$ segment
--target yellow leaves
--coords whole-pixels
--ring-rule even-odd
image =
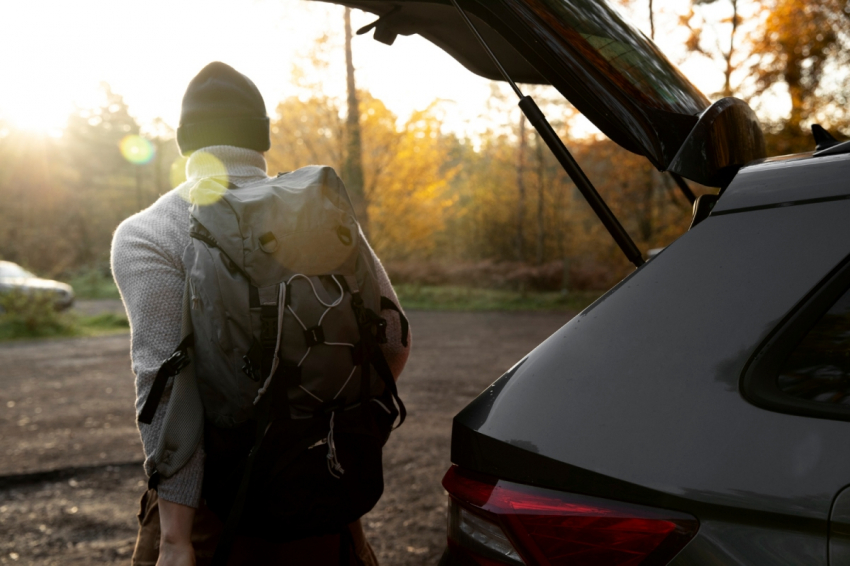
[[[335,99],[321,95],[315,95],[304,101],[297,97],[290,97],[279,104],[276,110],[277,116],[273,122],[271,131],[272,147],[266,156],[270,172],[284,172],[312,164],[329,165],[338,169],[342,163],[343,141],[343,122],[340,116],[339,102]]]
[[[425,257],[434,251],[438,232],[444,228],[446,217],[455,201],[449,190],[450,183],[456,174],[458,166],[448,167],[450,145],[441,132],[442,125],[432,106],[422,111],[413,113],[406,123],[399,125],[397,117],[380,101],[364,91],[359,93],[360,119],[365,190],[368,206],[370,242],[382,257],[392,258]],[[272,127],[272,148],[266,155],[270,172],[287,171],[311,164],[327,164],[340,171],[344,153],[344,115],[341,101],[318,94],[304,100],[293,96],[279,104]]]
[[[456,174],[459,166],[445,167],[449,160],[448,147],[440,133],[441,125],[431,107],[423,111],[413,113],[405,125],[392,135],[384,131],[383,145],[370,143],[376,137],[368,135],[364,126],[364,168],[367,178],[371,238],[379,254],[394,258],[427,257],[434,251],[438,232],[444,229],[446,217],[456,199],[449,192],[450,183]],[[376,111],[373,117],[381,120],[381,113]]]

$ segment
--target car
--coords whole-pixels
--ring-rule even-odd
[[[360,31],[374,30],[375,39],[390,44],[398,34],[419,34],[442,48],[476,74],[511,82],[522,108],[637,269],[509,369],[453,419],[451,465],[442,482],[448,494],[447,546],[440,565],[705,565],[714,564],[833,565],[850,563],[850,188],[850,147],[815,127],[814,152],[768,158],[757,117],[745,102],[729,97],[710,103],[647,38],[624,22],[605,2],[592,0],[487,0],[412,1],[346,0],[338,3],[376,13],[378,20]],[[613,141],[673,174],[687,196],[687,179],[720,189],[696,199],[690,230],[646,261],[535,107],[514,83],[551,83]]]
[[[69,308],[73,305],[75,297],[72,287],[66,283],[40,278],[16,264],[8,261],[0,261],[0,295],[16,292],[21,292],[27,295],[45,294],[51,296],[56,310],[64,310]]]

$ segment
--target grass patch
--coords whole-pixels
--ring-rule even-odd
[[[76,316],[77,322],[77,326],[82,335],[91,336],[129,331],[129,322],[126,315],[106,312],[93,316]]]
[[[120,295],[111,274],[100,269],[93,268],[77,272],[67,282],[73,287],[76,299],[120,299]]]
[[[394,286],[400,301],[405,309],[424,310],[477,311],[581,311],[602,295],[604,291],[575,291],[565,295],[559,292],[528,292],[524,294],[517,291],[485,289],[449,286],[427,286],[411,284],[403,284]]]
[[[94,336],[125,331],[129,329],[127,318],[123,315],[111,313],[104,313],[94,316],[82,316],[73,312],[57,312],[54,307],[54,298],[48,294],[33,294],[21,292],[12,292],[0,295],[0,341],[81,336]]]
[[[125,316],[112,313],[105,313],[94,316],[81,316],[70,312],[58,313],[53,321],[35,327],[24,324],[17,320],[11,320],[4,315],[0,315],[0,342],[17,340],[99,336],[125,332],[129,331],[129,322]]]
[[[530,292],[523,294],[516,291],[486,289],[452,286],[428,286],[412,284],[396,285],[395,289],[404,308],[414,310],[455,311],[581,311],[602,295],[602,291],[576,291],[565,295],[558,292]],[[19,295],[15,296],[5,295],[5,299],[0,300],[0,321],[0,341],[47,338],[97,336],[129,331],[129,324],[125,315],[108,312],[93,316],[84,316],[71,311],[57,312],[53,307],[51,298]],[[81,286],[91,294],[78,293],[78,297],[93,298],[112,298],[110,287],[102,278],[89,287]],[[109,284],[114,288],[110,278]]]

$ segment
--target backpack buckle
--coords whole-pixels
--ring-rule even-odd
[[[309,328],[304,331],[304,334],[307,347],[311,347],[325,342],[324,330],[320,325],[315,327]]]
[[[254,367],[252,362],[248,355],[244,355],[242,359],[244,363],[241,368],[244,373],[253,381],[258,382],[261,376],[257,372]]]
[[[379,317],[379,319],[376,323],[376,339],[379,344],[386,344],[388,340],[386,334],[387,323],[386,319]]]
[[[171,377],[178,375],[182,370],[191,363],[191,361],[186,351],[182,349],[174,351],[163,363],[162,366],[166,371],[167,375]]]

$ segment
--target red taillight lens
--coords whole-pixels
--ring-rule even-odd
[[[488,478],[462,470],[453,465],[443,479],[443,485],[450,494],[449,543],[452,548],[483,565],[498,564],[538,564],[546,566],[654,566],[667,564],[697,532],[698,522],[694,517],[685,514],[545,489]]]

